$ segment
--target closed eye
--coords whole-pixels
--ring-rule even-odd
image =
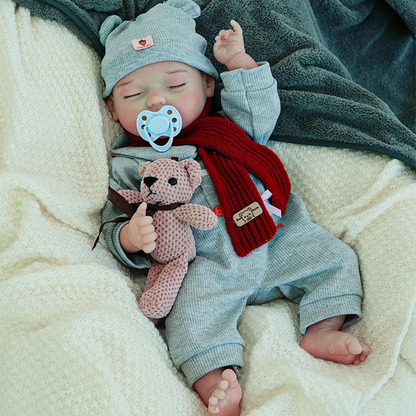
[[[182,84],[171,86],[170,85],[169,89],[176,89],[182,87],[186,85],[186,83],[182,83]]]
[[[126,96],[123,97],[123,99],[133,98],[132,97],[143,95],[142,94],[142,92],[140,92],[138,93]]]

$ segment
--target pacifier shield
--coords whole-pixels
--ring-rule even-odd
[[[153,112],[146,110],[142,111],[138,116],[136,122],[136,126],[139,133],[142,138],[150,143],[151,146],[156,150],[160,152],[165,152],[172,146],[173,138],[178,135],[182,127],[182,120],[178,111],[175,107],[166,105],[157,112]],[[155,141],[161,137],[168,137],[169,139],[165,145],[161,146],[156,144]]]
[[[157,134],[161,134],[168,130],[169,126],[169,120],[165,117],[160,116],[156,116],[150,120],[148,125],[150,133],[151,132]]]

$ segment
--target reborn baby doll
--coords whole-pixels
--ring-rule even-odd
[[[218,73],[205,55],[206,41],[195,32],[195,20],[200,12],[199,5],[189,0],[167,0],[131,21],[122,22],[118,16],[110,16],[100,28],[100,39],[107,49],[100,68],[105,84],[104,96],[114,121],[119,121],[125,131],[113,144],[110,183],[115,190],[131,189],[140,190],[139,163],[175,157],[179,160],[195,159],[204,171],[201,185],[193,193],[192,202],[208,207],[219,215],[217,226],[207,231],[194,230],[197,256],[189,266],[173,306],[165,320],[166,339],[173,362],[184,374],[190,386],[194,387],[212,415],[233,416],[240,414],[242,392],[236,373],[243,365],[243,340],[238,330],[238,323],[247,305],[264,303],[281,298],[287,298],[299,304],[299,330],[304,336],[299,346],[316,358],[347,364],[360,364],[369,355],[369,347],[353,335],[341,330],[361,317],[362,290],[357,258],[350,247],[322,228],[312,223],[302,200],[291,192],[289,177],[279,157],[266,146],[281,111],[277,85],[266,62],[257,62],[245,51],[242,28],[233,20],[233,29],[220,31],[213,47],[215,59],[227,70],[220,74],[224,87],[221,93],[223,114],[216,113],[211,104]],[[159,243],[150,216],[136,216],[134,221],[126,218],[119,224],[107,225],[105,231],[107,247],[125,265],[135,269],[149,268],[151,264],[146,253],[151,253]],[[142,133],[140,127],[150,120],[139,119],[144,110],[152,117],[159,117],[167,106],[174,107],[182,118],[181,130],[166,153],[159,153]],[[121,214],[110,201],[103,210],[104,222]],[[272,195],[270,201],[280,214],[269,212],[261,196],[268,190]],[[171,132],[176,127],[172,116]]]

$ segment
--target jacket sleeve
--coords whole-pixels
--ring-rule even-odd
[[[119,223],[109,223],[104,226],[103,231],[106,243],[112,254],[122,263],[128,267],[137,269],[150,268],[150,257],[143,252],[139,252],[130,254],[125,253],[121,246],[119,239],[120,232],[123,226],[127,224],[129,220],[127,216],[122,212],[111,202],[107,201],[103,209],[102,218],[103,223],[107,222],[119,217],[124,217],[127,221]],[[134,160],[122,157],[116,157],[111,160],[111,169],[110,186],[116,191],[123,189],[130,189],[139,191],[138,187],[140,182],[138,171],[138,163]]]
[[[261,144],[266,144],[275,126],[280,113],[280,101],[277,88],[277,83],[271,72],[269,62],[260,63],[258,67],[251,70],[239,69],[222,73],[221,78],[225,87],[221,92],[221,99],[223,111],[226,117],[238,125],[251,137],[257,142]]]

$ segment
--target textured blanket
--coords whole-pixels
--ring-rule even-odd
[[[0,414],[9,416],[182,415],[198,416],[207,414],[197,395],[186,386],[183,376],[172,365],[163,335],[139,310],[137,301],[144,276],[129,274],[102,245],[91,251],[100,222],[100,212],[107,195],[109,145],[120,129],[111,119],[103,103],[98,54],[62,25],[36,17],[9,0],[0,3],[0,41],[0,306]],[[405,163],[373,152],[307,146],[275,141],[270,145],[286,165],[295,192],[305,200],[313,220],[351,245],[359,257],[364,290],[363,319],[349,330],[371,345],[372,354],[362,366],[345,366],[314,359],[299,347],[300,337],[296,305],[282,300],[247,308],[239,327],[245,342],[245,365],[240,377],[244,392],[242,415],[351,416],[369,416],[412,415],[416,406],[416,265],[415,258],[416,236],[416,172]]]
[[[201,17],[197,19],[197,30],[209,40],[208,55],[215,64],[211,50],[214,39],[219,30],[229,27],[230,19],[236,19],[244,29],[246,47],[256,61],[269,61],[278,84],[282,105],[282,111],[272,139],[288,142],[314,145],[343,147],[374,151],[394,157],[416,167],[416,9],[414,0],[278,0],[197,0],[202,10]],[[16,0],[40,16],[62,22],[81,39],[94,47],[102,57],[104,50],[98,39],[98,31],[101,23],[108,15],[117,14],[123,19],[132,19],[162,0]],[[220,65],[216,65],[219,72],[225,69]]]

